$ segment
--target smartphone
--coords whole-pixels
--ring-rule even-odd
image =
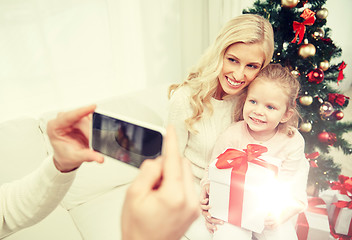
[[[133,119],[115,114],[104,112],[96,110],[93,114],[92,119],[92,125],[90,143],[93,149],[105,155],[133,166],[139,168],[142,163],[145,159],[153,159],[160,155],[162,150],[163,137],[165,130],[161,127],[146,123]]]

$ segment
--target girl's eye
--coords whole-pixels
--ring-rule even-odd
[[[270,110],[274,110],[276,108],[274,107],[270,105],[269,105],[266,107]]]
[[[250,100],[248,101],[252,104],[256,104],[256,101],[254,100]]]

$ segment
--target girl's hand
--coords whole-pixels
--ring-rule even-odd
[[[289,207],[287,207],[278,214],[269,214],[266,218],[264,222],[265,228],[269,229],[273,229],[277,227],[278,225],[283,223],[290,219],[292,217],[300,212],[304,209],[304,206],[301,204],[297,203]]]
[[[213,233],[217,230],[216,225],[219,224],[223,224],[223,221],[212,217],[210,213],[207,211],[211,208],[209,204],[209,188],[210,184],[208,183],[206,184],[204,184],[201,190],[200,198],[200,202],[202,211],[202,214],[206,221],[205,222],[207,228],[210,233]]]
[[[264,225],[266,229],[272,230],[276,228],[281,222],[280,223],[280,219],[279,217],[272,214],[270,214],[265,218],[264,223]]]

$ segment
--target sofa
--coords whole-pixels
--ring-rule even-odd
[[[126,190],[138,173],[138,169],[129,165],[105,156],[105,162],[101,164],[93,163],[85,163],[78,169],[76,178],[67,194],[59,206],[46,218],[34,226],[24,229],[5,238],[7,240],[35,239],[40,240],[77,240],[81,239],[90,240],[114,240],[121,239],[120,228],[121,223],[120,216]],[[48,120],[56,116],[57,110],[37,117],[23,117],[0,123],[0,151],[2,158],[0,165],[1,172],[0,177],[0,183],[8,182],[22,177],[36,169],[41,163],[52,151],[46,132],[46,125]],[[167,102],[167,86],[156,86],[131,94],[114,97],[97,103],[98,108],[123,114],[136,119],[163,126],[163,119],[166,114]]]

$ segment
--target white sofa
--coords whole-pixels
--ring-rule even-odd
[[[49,240],[76,240],[80,239],[93,240],[114,240],[121,239],[120,232],[120,215],[125,194],[128,185],[138,173],[137,169],[126,164],[107,157],[104,164],[86,163],[79,168],[75,181],[63,201],[46,219],[35,225],[10,235],[6,240],[20,240],[24,239]],[[0,184],[20,178],[37,168],[45,158],[52,150],[46,134],[46,122],[57,115],[55,111],[36,118],[26,117],[5,122],[0,124],[0,153],[2,159],[0,163]],[[132,95],[117,97],[98,103],[98,107],[113,111],[159,125],[163,125],[163,118],[165,114],[167,103],[167,97],[166,86],[161,86],[148,89]]]

